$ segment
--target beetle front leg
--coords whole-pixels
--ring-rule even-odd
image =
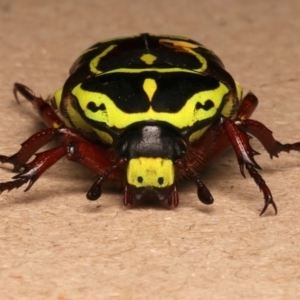
[[[8,182],[0,183],[0,195],[4,190],[9,191],[15,188],[18,188],[28,182],[30,183],[24,191],[28,191],[31,187],[37,180],[42,174],[45,171],[49,168],[67,153],[67,146],[61,146],[36,154],[36,158],[31,162],[23,165],[23,169],[20,173],[13,177],[14,180]]]
[[[270,190],[264,180],[261,176],[255,169],[261,169],[254,159],[254,156],[258,154],[251,146],[249,142],[249,137],[236,123],[228,118],[223,117],[222,119],[224,127],[233,148],[236,154],[240,168],[241,173],[245,178],[244,168],[245,166],[248,171],[250,175],[263,193],[264,194],[265,204],[260,214],[261,215],[264,213],[269,205],[272,205],[275,211],[275,214],[277,214],[277,208]]]
[[[48,128],[40,131],[33,135],[21,144],[21,149],[16,153],[10,156],[0,155],[0,163],[9,163],[13,165],[13,172],[18,172],[32,156],[37,151],[56,137],[58,133],[58,130],[54,128]]]
[[[25,159],[27,162],[29,154],[25,153],[22,157],[23,151],[28,148],[23,148],[17,153],[10,157],[19,158],[24,162],[19,166],[23,169],[20,173],[13,177],[14,181],[0,183],[0,193],[6,190],[9,191],[14,188],[18,188],[28,182],[29,184],[25,191],[28,191],[31,187],[43,173],[61,158],[66,155],[69,160],[75,161],[98,173],[103,173],[114,164],[106,148],[100,145],[95,144],[94,142],[83,135],[78,130],[66,128],[62,128],[60,129],[53,129],[55,133],[51,136],[61,136],[62,140],[61,145],[57,147],[43,152],[37,153],[35,159],[28,163],[24,163]],[[36,143],[40,145],[44,141],[43,136],[38,133],[27,140],[24,144],[30,140],[34,142],[36,136],[42,139]],[[119,172],[114,172],[111,176],[112,179],[118,180],[120,176]],[[4,161],[14,163],[11,161],[8,160]],[[34,147],[30,148],[32,152]]]

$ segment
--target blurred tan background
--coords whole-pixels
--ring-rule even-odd
[[[93,182],[93,174],[81,167],[63,159],[42,176],[27,194],[22,189],[1,194],[0,206],[0,299],[54,299],[58,300],[81,299],[300,299],[300,251],[299,244],[300,222],[300,199],[299,195],[300,153],[283,154],[271,161],[259,143],[253,142],[254,148],[263,154],[255,159],[263,168],[262,174],[272,191],[279,210],[277,217],[270,208],[263,217],[258,217],[263,205],[263,197],[250,177],[242,178],[234,155],[230,153],[204,170],[202,178],[215,197],[214,206],[206,207],[197,200],[195,185],[187,183],[180,187],[181,204],[176,210],[164,209],[151,205],[128,209],[122,207],[122,194],[111,189],[106,190],[100,200],[89,204],[84,195]],[[260,99],[260,104],[253,117],[272,129],[277,139],[283,142],[300,141],[299,99],[300,89],[300,2],[296,0],[279,1],[205,0],[201,1],[145,0],[140,1],[96,0],[76,1],[0,0],[0,86],[1,98],[0,121],[0,153],[7,155],[17,151],[21,142],[43,127],[26,100],[19,107],[13,99],[12,84],[20,81],[45,97],[61,87],[74,60],[89,46],[104,39],[146,32],[187,36],[204,44],[215,51],[221,58],[229,71],[244,87],[246,91],[251,89]],[[0,168],[0,181],[7,181],[11,176],[9,164]]]

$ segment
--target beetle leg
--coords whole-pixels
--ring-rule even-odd
[[[34,108],[39,114],[43,121],[47,126],[48,127],[55,127],[53,128],[65,127],[65,124],[52,108],[46,101],[39,97],[35,96],[34,92],[31,89],[24,85],[19,83],[15,83],[14,86],[13,91],[15,98],[18,103],[20,103],[18,97],[17,93],[19,93],[29,101],[31,102]]]
[[[36,158],[31,162],[27,164],[23,165],[23,171],[15,176],[13,177],[14,181],[5,182],[0,184],[0,193],[6,190],[9,191],[14,188],[18,188],[29,181],[29,184],[25,190],[28,191],[34,183],[41,175],[42,173],[50,167],[62,157],[66,154],[67,150],[66,146],[61,146],[36,154]]]
[[[247,119],[242,122],[242,125],[245,126],[245,130],[255,137],[259,140],[270,155],[270,158],[274,157],[272,156],[278,157],[278,153],[282,152],[282,151],[286,152],[290,152],[291,150],[300,151],[300,142],[295,143],[291,144],[282,144],[276,140],[274,138],[271,131],[264,125],[261,123],[257,121],[251,119]]]
[[[253,93],[249,92],[243,99],[238,110],[237,115],[237,119],[236,123],[243,127],[243,129],[249,133],[254,136],[259,140],[270,155],[271,159],[273,156],[278,157],[278,153],[282,152],[282,151],[286,152],[290,152],[291,150],[300,151],[300,142],[295,143],[291,144],[282,144],[274,139],[272,132],[266,126],[259,122],[255,120],[249,119],[258,104],[258,99]],[[239,124],[239,120],[242,122]]]
[[[275,214],[277,214],[277,208],[272,196],[271,192],[267,185],[261,176],[255,169],[261,169],[254,159],[254,156],[258,154],[251,146],[249,142],[249,137],[246,132],[242,130],[238,123],[237,124],[233,121],[228,118],[222,117],[223,125],[227,134],[231,144],[236,154],[240,168],[241,173],[245,178],[244,168],[245,166],[248,171],[250,175],[263,193],[264,194],[265,204],[262,210],[260,216],[264,213],[269,205],[272,205],[275,211]]]
[[[14,181],[0,183],[0,194],[5,190],[9,191],[14,188],[18,188],[29,181],[29,184],[25,191],[29,190],[33,184],[41,175],[45,171],[55,163],[62,157],[66,155],[68,159],[79,163],[100,174],[104,172],[113,166],[112,160],[106,148],[100,145],[98,145],[75,129],[65,128],[58,129],[53,129],[53,136],[61,136],[62,138],[61,145],[57,147],[43,152],[37,153],[35,159],[27,164],[23,163],[21,164],[22,170],[20,173],[13,177]],[[122,176],[118,173],[114,171],[110,178],[117,180]],[[25,159],[22,155],[24,149],[21,148],[19,152],[11,157],[16,158],[20,152],[21,154],[20,158]],[[40,145],[44,140],[42,136],[36,134],[32,137],[33,142],[35,140],[33,137],[36,136],[41,138],[41,142],[37,143]],[[12,162],[7,160],[4,162]]]
[[[258,105],[258,100],[256,96],[251,92],[250,92],[246,94],[246,95],[241,101],[240,105],[237,112],[237,119],[242,120],[248,119],[252,114]]]
[[[33,106],[38,112],[45,124],[50,127],[37,133],[33,135],[27,140],[21,144],[21,148],[18,152],[11,156],[0,155],[0,162],[5,163],[10,163],[14,165],[13,172],[17,172],[29,159],[36,151],[45,145],[49,142],[54,139],[58,132],[56,128],[61,128],[65,127],[65,124],[46,101],[39,97],[36,97],[34,93],[31,89],[24,85],[19,83],[15,83],[14,85],[13,92],[16,100],[19,104],[18,93],[19,93],[29,101],[31,102]]]
[[[102,192],[102,184],[106,181],[107,181],[109,175],[114,172],[114,171],[127,163],[127,160],[125,159],[120,159],[120,160],[108,168],[107,168],[105,172],[100,175],[89,190],[86,196],[90,200],[96,200],[101,196]],[[102,163],[101,168],[103,168],[103,164]],[[98,169],[98,173],[100,173]]]
[[[62,137],[66,141],[71,141],[74,139],[77,141],[88,141],[88,138],[79,133],[79,131],[63,128],[58,129],[54,128],[47,128],[36,133],[29,138],[21,144],[21,149],[16,153],[11,156],[0,155],[0,163],[9,163],[13,164],[14,168],[13,167],[13,172],[18,172],[30,158],[42,147],[57,137]]]
[[[180,159],[176,161],[176,166],[181,169],[184,170],[185,174],[191,178],[194,181],[198,188],[198,190],[197,192],[199,200],[203,203],[208,205],[213,203],[214,201],[213,197],[210,192],[208,188],[206,186],[201,180],[199,176],[189,168],[184,160]]]
[[[22,167],[30,158],[34,153],[49,142],[54,139],[58,132],[57,129],[52,128],[48,128],[43,130],[42,130],[31,136],[31,137],[21,144],[21,149],[16,153],[10,156],[8,156],[0,155],[0,162],[3,163],[9,163],[13,164],[13,172],[15,172],[19,171]]]

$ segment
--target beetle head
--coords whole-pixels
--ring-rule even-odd
[[[177,131],[177,130],[168,124],[155,122],[155,124],[147,123],[137,123],[127,129],[121,136],[116,144],[116,152],[118,156],[127,160],[126,181],[126,187],[124,200],[125,204],[130,203],[132,198],[138,200],[145,198],[150,198],[155,197],[162,201],[174,196],[176,190],[175,185],[175,161],[184,157],[186,152],[186,144],[183,138]]]

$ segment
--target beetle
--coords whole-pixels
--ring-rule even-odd
[[[135,36],[104,41],[91,46],[77,59],[70,69],[70,74],[63,86],[51,97],[44,99],[36,96],[32,90],[23,84],[15,83],[13,91],[18,102],[18,93],[30,101],[48,127],[34,134],[22,144],[18,152],[10,156],[0,155],[0,162],[13,164],[13,172],[19,172],[11,181],[0,183],[0,192],[12,190],[28,183],[25,191],[29,190],[42,173],[64,156],[70,160],[82,164],[99,175],[87,193],[88,200],[96,200],[101,196],[103,183],[108,180],[124,188],[123,203],[127,205],[144,198],[156,198],[176,207],[179,202],[177,183],[181,178],[189,178],[195,182],[199,200],[205,204],[212,204],[214,200],[209,190],[201,180],[200,173],[201,168],[229,148],[234,148],[241,174],[245,177],[245,168],[264,194],[264,203],[262,215],[270,204],[277,214],[277,208],[270,190],[258,171],[260,168],[253,157],[258,154],[249,143],[250,136],[257,138],[272,157],[283,151],[300,150],[300,143],[282,144],[274,139],[271,131],[263,124],[250,118],[258,103],[257,97],[251,91],[243,97],[241,87],[226,70],[220,59],[210,50],[199,43],[187,38],[175,36],[153,35],[145,33]],[[38,153],[39,149],[58,137],[60,138],[57,147]]]

